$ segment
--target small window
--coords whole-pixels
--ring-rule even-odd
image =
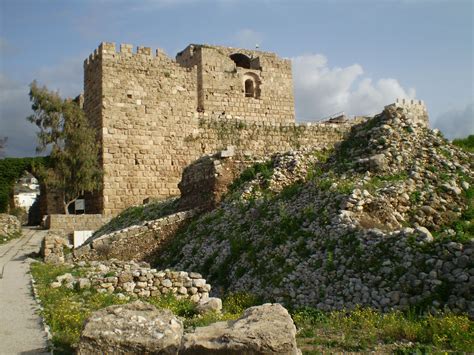
[[[245,96],[248,97],[255,97],[255,88],[253,80],[249,79],[245,80]]]
[[[250,72],[248,72],[243,75],[242,89],[244,93],[244,96],[250,98],[260,99],[261,91],[261,87],[260,89],[261,81],[257,74]]]

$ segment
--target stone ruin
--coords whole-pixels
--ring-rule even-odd
[[[206,45],[190,45],[176,56],[174,60],[158,49],[154,54],[148,47],[138,47],[134,53],[131,45],[122,44],[118,52],[114,43],[103,43],[84,61],[84,94],[80,101],[91,123],[96,129],[101,148],[101,162],[104,172],[103,190],[87,197],[86,206],[88,212],[113,216],[131,205],[140,204],[149,197],[164,199],[179,194],[178,184],[184,168],[206,155],[212,155],[230,146],[235,146],[235,156],[260,158],[278,152],[305,147],[328,147],[341,140],[353,124],[349,119],[310,124],[295,124],[291,60],[279,58],[275,53]]]

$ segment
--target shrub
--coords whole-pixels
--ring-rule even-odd
[[[231,192],[235,191],[239,188],[245,183],[254,180],[259,175],[262,179],[264,189],[269,186],[266,186],[273,173],[273,160],[268,161],[254,164],[243,171],[239,177],[229,186],[229,191]]]
[[[224,297],[223,302],[223,308],[226,312],[234,314],[240,314],[246,309],[253,306],[261,304],[261,299],[255,295],[249,293],[243,292],[237,292],[235,293],[231,293]]]
[[[461,139],[454,139],[452,143],[456,146],[457,146],[469,152],[474,153],[474,135],[469,135],[468,137]]]

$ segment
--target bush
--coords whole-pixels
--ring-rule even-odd
[[[261,176],[262,180],[264,186],[261,187],[265,188],[269,186],[265,186],[271,177],[273,173],[274,168],[273,167],[273,162],[274,161],[270,160],[262,163],[257,163],[251,166],[244,170],[241,174],[229,187],[229,191],[231,192],[235,191],[239,188],[245,183],[254,180],[257,176]]]
[[[223,308],[226,312],[236,314],[240,314],[246,309],[253,306],[258,305],[262,303],[260,299],[256,296],[252,294],[244,292],[239,292],[235,293],[231,293],[224,297],[223,302]]]
[[[469,135],[469,136],[463,139],[454,139],[452,143],[456,146],[457,146],[469,152],[474,153],[474,135]]]

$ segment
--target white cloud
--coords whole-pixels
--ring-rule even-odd
[[[364,71],[361,65],[355,64],[342,68],[329,66],[327,58],[320,54],[299,56],[292,58],[293,66],[293,75],[295,92],[296,112],[299,120],[308,121],[315,121],[343,110],[348,115],[367,115],[376,113],[381,111],[385,105],[392,103],[397,98],[411,98],[415,96],[415,89],[405,90],[396,79],[388,78],[379,79],[374,83],[372,79],[364,76]]]
[[[449,139],[462,138],[466,137],[471,134],[474,134],[474,103],[468,103],[464,109],[457,109],[451,110],[441,114],[434,119],[432,126],[441,130],[445,136]]]
[[[263,40],[263,36],[262,34],[251,29],[241,29],[243,30],[238,31],[234,37],[235,42],[236,42],[238,47],[240,47],[250,49],[254,49],[257,45],[261,45]]]

